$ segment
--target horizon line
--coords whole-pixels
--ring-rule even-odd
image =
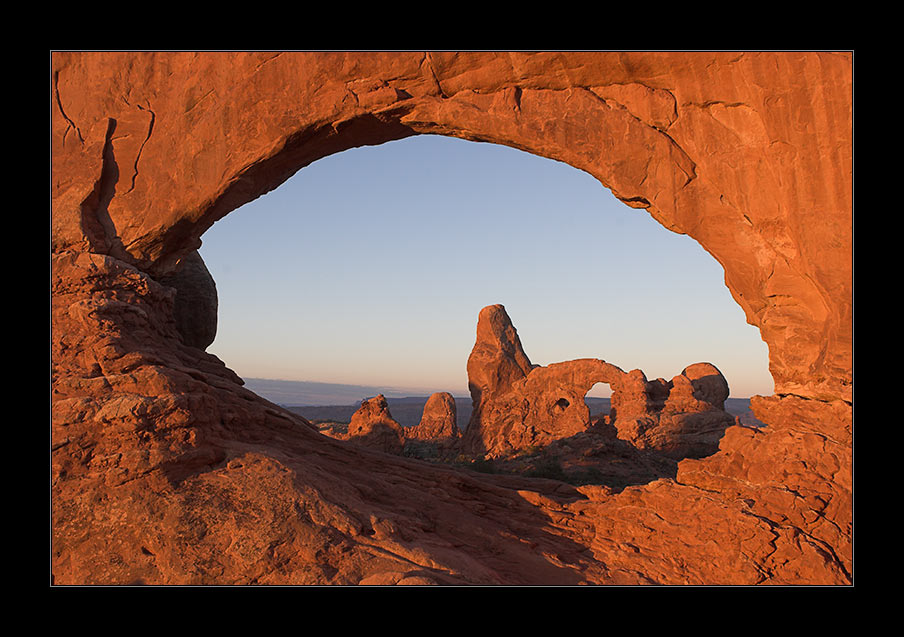
[[[411,391],[428,392],[424,394],[411,394],[396,397],[412,398],[429,397],[431,393],[446,392],[456,398],[470,398],[470,391],[465,396],[446,389],[436,389],[429,387],[403,386],[382,386],[371,384],[330,382],[326,381],[304,380],[255,376],[241,377],[243,381],[254,380],[293,383],[304,383],[342,387],[350,387],[366,389],[375,389],[380,391],[371,397],[387,392],[401,393]],[[770,396],[767,394],[754,394],[750,396],[737,396],[730,393],[728,398],[749,400],[754,396]]]

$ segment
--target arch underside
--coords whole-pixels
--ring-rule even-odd
[[[836,54],[87,54],[54,54],[53,164],[54,572],[58,582],[205,582],[352,583],[423,578],[440,583],[752,583],[756,582],[849,583],[852,574],[851,457],[850,59]],[[415,134],[440,134],[511,146],[586,170],[631,207],[644,208],[669,230],[689,234],[722,264],[731,293],[768,344],[776,394],[753,402],[768,431],[729,428],[715,457],[681,462],[677,478],[618,493],[589,489],[510,488],[492,476],[450,476],[327,441],[247,390],[219,360],[185,344],[172,322],[172,293],[156,282],[195,250],[209,226],[317,159],[356,146],[381,143]],[[525,534],[538,540],[534,547],[507,539]],[[97,541],[102,534],[118,538],[118,550]]]

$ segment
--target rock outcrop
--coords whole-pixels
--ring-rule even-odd
[[[419,424],[404,429],[405,441],[404,453],[409,456],[424,459],[452,459],[459,455],[462,435],[457,422],[457,410],[454,397],[449,392],[438,392],[431,395],[426,402]]]
[[[617,429],[619,438],[626,440],[641,449],[653,449],[675,458],[702,457],[716,452],[721,438],[728,427],[737,423],[737,419],[723,409],[729,394],[728,384],[719,370],[711,363],[697,363],[686,368],[683,372],[667,382],[662,379],[648,381],[641,370],[633,370],[614,383],[609,421]]]
[[[429,441],[448,446],[454,445],[461,437],[461,432],[457,424],[456,406],[454,397],[449,392],[436,392],[429,397],[425,405],[421,419],[417,426],[404,428],[404,434],[407,439]]]
[[[596,383],[606,383],[612,388],[611,411],[603,424],[617,429],[618,437],[641,449],[653,449],[673,458],[700,457],[714,453],[726,428],[737,420],[723,409],[729,393],[728,384],[717,368],[708,362],[691,365],[669,382],[659,379],[649,382],[640,369],[626,373],[618,367],[599,359],[581,359],[542,366],[531,365],[509,316],[502,305],[492,305],[481,310],[478,319],[476,343],[467,364],[473,405],[472,417],[463,438],[463,448],[469,453],[499,458],[520,450],[539,447],[586,432],[594,425],[584,398]]]
[[[385,396],[381,394],[375,397],[363,400],[360,407],[352,416],[348,429],[348,440],[388,453],[401,454],[404,446],[404,439],[405,435],[402,426],[392,418]]]
[[[434,582],[440,584],[849,584],[853,581],[852,370],[852,54],[844,52],[396,52],[122,52],[53,52],[51,75],[51,449],[52,581],[59,584],[333,584]],[[629,206],[642,209],[671,231],[688,234],[723,266],[728,289],[767,344],[776,394],[751,400],[763,428],[730,426],[713,455],[678,462],[676,476],[622,489],[460,472],[330,439],[300,419],[247,391],[222,362],[187,343],[176,323],[173,288],[158,283],[200,245],[201,236],[215,221],[274,188],[313,161],[344,150],[426,133],[508,145],[584,169]],[[502,383],[515,382],[527,371],[518,354]]]
[[[516,381],[523,379],[534,367],[525,353],[516,330],[503,306],[498,304],[485,307],[481,311],[478,318],[476,342],[468,359],[467,366],[469,387],[474,405],[481,404],[481,396],[485,394],[494,395],[506,393]]]

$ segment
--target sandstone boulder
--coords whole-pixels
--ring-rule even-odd
[[[194,250],[183,258],[172,273],[159,279],[162,284],[175,289],[175,295],[173,312],[177,328],[186,344],[204,351],[216,338],[218,301],[216,285],[199,252]]]
[[[405,437],[409,439],[435,442],[441,444],[450,445],[458,441],[461,437],[461,433],[456,421],[456,404],[453,396],[447,392],[438,392],[431,395],[426,402],[422,416],[418,425],[404,429]]]
[[[381,394],[375,397],[363,400],[360,407],[352,416],[348,429],[348,440],[378,450],[394,454],[401,454],[404,446],[404,436],[403,427],[392,418],[385,396]]]

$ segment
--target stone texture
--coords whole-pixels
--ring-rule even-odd
[[[472,417],[463,437],[463,447],[469,453],[498,457],[518,450],[547,444],[552,441],[585,431],[590,425],[590,412],[583,399],[592,386],[598,382],[611,382],[621,371],[604,361],[592,359],[582,359],[533,368],[528,375],[511,385],[508,389],[495,392],[472,393],[473,405]]]
[[[468,379],[470,392],[475,405],[480,404],[482,394],[496,395],[507,392],[515,382],[524,378],[534,368],[523,349],[515,327],[502,305],[497,304],[485,307],[481,311],[478,318],[476,341],[467,362]]]
[[[689,366],[669,382],[659,379],[648,381],[641,369],[625,373],[621,368],[599,359],[581,359],[542,366],[531,365],[509,316],[502,305],[492,305],[481,310],[478,319],[476,343],[467,363],[473,404],[472,416],[463,438],[463,449],[468,453],[497,458],[522,450],[546,446],[555,441],[570,438],[590,430],[594,424],[584,398],[596,383],[607,383],[612,389],[610,413],[603,425],[616,429],[618,437],[641,449],[652,449],[673,458],[700,457],[714,453],[726,428],[734,424],[737,419],[722,409],[729,394],[728,384],[718,369],[710,363],[699,363]]]
[[[381,394],[375,397],[363,400],[358,410],[353,414],[348,427],[348,440],[388,453],[401,454],[404,446],[404,436],[403,427],[392,418],[385,396]]]
[[[841,52],[308,53],[250,52],[54,52],[51,59],[51,452],[52,578],[57,584],[435,583],[442,584],[849,584],[853,581],[852,518],[852,54]],[[512,146],[586,170],[630,206],[644,209],[668,229],[690,235],[723,266],[727,288],[767,343],[776,395],[751,401],[765,428],[729,427],[715,455],[679,462],[676,476],[616,491],[596,484],[576,488],[548,480],[470,474],[378,452],[323,436],[299,419],[247,391],[222,362],[185,342],[175,321],[174,289],[157,283],[199,246],[203,231],[237,207],[271,190],[308,164],[333,152],[431,132]]]
[[[614,383],[610,414],[611,424],[617,429],[619,438],[626,440],[641,449],[653,449],[676,459],[707,456],[718,450],[719,442],[728,427],[736,424],[737,419],[723,409],[729,394],[728,384],[719,370],[711,363],[698,363],[688,367],[670,381],[659,379],[648,381],[641,370],[633,370]]]
[[[173,310],[177,328],[186,344],[204,350],[213,342],[216,336],[218,300],[215,282],[206,267],[200,254],[195,250],[184,257],[172,274],[160,278],[160,283],[175,288],[176,293]]]
[[[175,53],[54,53],[52,70],[53,248],[90,249],[107,253],[158,273],[172,268],[180,256],[198,247],[202,232],[228,212],[279,185],[294,172],[321,157],[359,145],[380,143],[419,133],[436,133],[510,145],[570,164],[593,175],[629,205],[645,209],[668,228],[691,235],[723,265],[732,294],[770,345],[770,363],[778,392],[826,399],[851,397],[852,197],[852,60],[846,53],[435,53]]]
[[[456,420],[456,406],[454,397],[449,392],[436,392],[429,397],[425,405],[421,419],[418,425],[404,429],[405,438],[416,440],[422,440],[451,445],[457,442],[462,436]]]

